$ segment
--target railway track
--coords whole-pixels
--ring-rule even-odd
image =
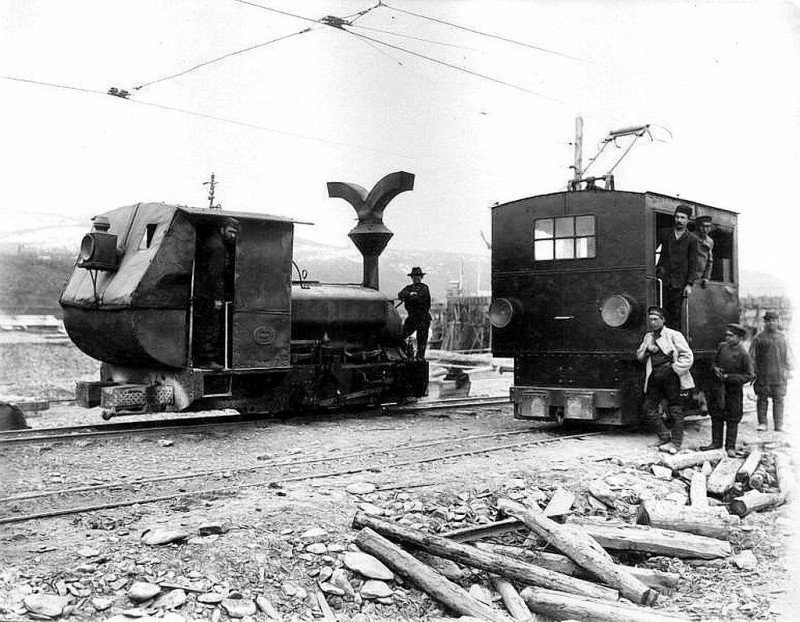
[[[120,435],[132,432],[141,433],[166,433],[232,425],[260,423],[266,420],[264,413],[252,413],[242,414],[232,410],[230,412],[200,415],[193,417],[171,418],[159,420],[131,420],[80,426],[37,428],[22,430],[0,431],[0,445],[30,442],[45,442],[94,438]],[[430,410],[497,405],[508,403],[508,396],[490,396],[492,397],[454,398],[400,405],[394,404],[386,404],[381,407],[381,414],[421,412]]]
[[[217,496],[233,495],[251,488],[260,487],[277,495],[286,484],[308,480],[327,479],[370,471],[379,472],[440,461],[464,459],[483,454],[594,436],[609,433],[604,431],[565,435],[557,430],[536,430],[526,429],[460,437],[443,437],[412,444],[408,443],[347,453],[330,452],[326,455],[299,459],[295,456],[284,455],[244,467],[155,476],[129,481],[116,481],[97,485],[28,492],[0,499],[0,524],[10,523],[144,504],[172,501],[194,496]],[[429,451],[441,445],[449,445],[449,451]],[[231,482],[223,486],[209,485],[221,479]],[[514,436],[527,435],[525,439],[508,442]]]

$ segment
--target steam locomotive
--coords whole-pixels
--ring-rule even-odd
[[[428,363],[410,356],[401,334],[401,319],[391,300],[379,292],[378,259],[392,235],[381,220],[386,205],[399,193],[413,189],[414,174],[399,172],[385,176],[369,193],[356,184],[329,182],[329,196],[345,199],[357,209],[358,223],[349,235],[364,257],[364,278],[362,284],[329,284],[308,280],[299,268],[293,281],[293,220],[260,214],[142,202],[94,217],[93,230],[83,238],[79,258],[60,298],[66,331],[79,349],[101,362],[100,381],[78,382],[76,394],[80,406],[101,406],[103,418],[157,412],[233,408],[243,412],[282,413],[310,409],[398,401],[427,394]],[[199,367],[196,341],[202,337],[196,305],[198,256],[202,241],[231,216],[241,224],[235,244],[233,294],[223,307],[221,365]]]
[[[633,355],[646,329],[646,309],[651,305],[663,306],[663,284],[656,274],[658,230],[671,227],[677,204],[690,205],[695,216],[709,215],[713,218],[714,262],[710,281],[705,288],[697,287],[684,303],[681,329],[696,356],[692,374],[700,390],[707,392],[712,379],[712,361],[727,324],[739,319],[737,241],[737,213],[659,193],[618,191],[610,189],[573,190],[535,196],[495,206],[492,210],[492,279],[493,301],[490,308],[494,356],[514,357],[514,385],[511,390],[515,418],[559,421],[580,420],[613,425],[637,423],[643,393],[644,369]]]

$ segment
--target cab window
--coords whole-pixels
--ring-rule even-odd
[[[581,259],[592,258],[596,256],[596,238],[595,215],[582,215],[554,218],[536,219],[534,222],[533,241],[535,261],[552,260]]]

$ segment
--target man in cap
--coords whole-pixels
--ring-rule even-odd
[[[698,276],[698,241],[696,236],[686,228],[692,213],[691,207],[680,203],[674,211],[674,226],[670,229],[665,229],[659,232],[660,255],[656,268],[656,274],[663,282],[663,308],[666,316],[667,326],[675,330],[681,330],[681,322],[683,301],[691,294],[693,285]]]
[[[194,344],[194,353],[195,365],[202,368],[222,369],[224,363],[223,338],[225,303],[233,300],[235,272],[235,246],[240,227],[239,221],[232,217],[224,217],[206,237],[197,236],[199,241],[196,260],[194,291],[194,319],[195,323]]]
[[[712,368],[714,377],[711,394],[711,407],[712,439],[710,444],[701,448],[702,451],[723,448],[723,443],[729,457],[735,457],[738,426],[743,414],[743,386],[755,378],[752,360],[741,343],[746,335],[746,329],[739,324],[729,324],[726,329],[723,340],[719,345]]]
[[[412,284],[406,286],[398,294],[398,299],[405,305],[408,315],[403,326],[403,338],[406,339],[416,331],[417,350],[416,357],[420,359],[424,358],[427,343],[430,324],[432,319],[430,314],[431,300],[429,289],[427,285],[421,282],[425,274],[419,266],[413,268],[408,275],[412,280]]]
[[[666,327],[663,308],[652,306],[647,311],[648,329],[636,353],[637,359],[645,363],[645,394],[643,408],[645,421],[657,432],[660,442],[659,450],[672,454],[676,453],[680,450],[683,438],[684,422],[684,406],[695,385],[690,372],[694,359],[693,354],[685,338],[679,331]],[[659,406],[666,398],[671,430],[666,424],[659,411]]]
[[[713,227],[711,216],[700,216],[695,219],[695,230],[698,241],[698,261],[697,270],[700,280],[699,282],[701,287],[705,288],[711,276],[713,265],[713,253],[714,241],[709,234]]]
[[[791,361],[788,344],[785,335],[779,330],[779,314],[773,311],[767,311],[764,315],[764,330],[753,339],[750,350],[755,372],[754,390],[757,396],[757,405],[758,431],[765,431],[767,427],[768,399],[772,399],[774,427],[775,431],[781,431],[783,427],[784,405],[787,383],[791,370]]]

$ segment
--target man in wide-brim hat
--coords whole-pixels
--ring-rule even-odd
[[[416,332],[417,349],[416,357],[422,359],[425,353],[431,320],[430,312],[431,300],[429,287],[421,281],[425,274],[420,267],[416,266],[407,274],[414,281],[398,293],[398,299],[405,305],[408,315],[403,326],[403,339],[406,339]]]
[[[657,277],[663,280],[663,307],[666,317],[666,324],[669,329],[682,330],[682,312],[683,302],[692,292],[693,284],[699,278],[698,267],[698,238],[688,230],[687,226],[692,214],[692,207],[680,203],[674,210],[674,227],[659,232],[660,255],[656,268]]]

